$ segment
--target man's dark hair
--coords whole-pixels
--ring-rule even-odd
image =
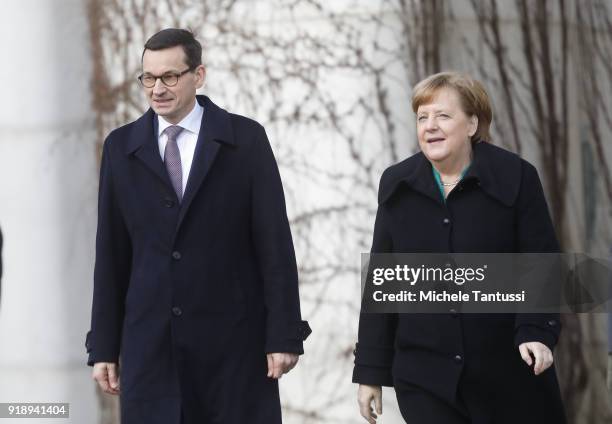
[[[146,50],[150,50],[155,51],[178,46],[182,47],[186,57],[186,63],[191,70],[202,64],[202,46],[195,38],[192,32],[184,29],[170,28],[159,31],[148,39],[144,46],[142,57]]]

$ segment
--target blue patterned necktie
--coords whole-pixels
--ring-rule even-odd
[[[164,131],[167,136],[167,141],[164,153],[164,161],[169,177],[178,199],[179,203],[182,201],[182,173],[181,158],[176,139],[183,129],[182,127],[176,126],[169,126]]]

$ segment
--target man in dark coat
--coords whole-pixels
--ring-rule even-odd
[[[263,127],[256,122],[221,109],[208,98],[194,94],[204,84],[205,70],[201,62],[201,46],[189,31],[168,28],[148,39],[143,52],[143,74],[139,77],[151,107],[141,118],[112,132],[105,141],[101,169],[91,330],[86,341],[94,377],[106,393],[121,394],[122,423],[141,424],[269,424],[282,422],[277,379],[294,367],[310,330],[306,321],[301,321],[296,262],[278,169]]]

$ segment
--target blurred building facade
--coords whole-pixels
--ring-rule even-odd
[[[612,143],[607,138],[612,126],[612,6],[601,0],[555,2],[461,0],[457,1],[341,0],[331,2],[307,0],[137,0],[39,1],[27,0],[8,7],[0,18],[2,38],[11,66],[0,70],[9,95],[0,115],[0,220],[5,236],[5,273],[0,322],[0,400],[71,401],[72,423],[113,423],[116,404],[97,394],[85,363],[83,337],[89,325],[97,181],[97,151],[109,130],[137,118],[147,107],[137,82],[143,42],[158,29],[171,26],[192,28],[202,43],[209,76],[203,92],[226,109],[255,118],[266,127],[282,174],[299,265],[303,315],[314,328],[298,367],[280,381],[286,423],[357,423],[356,387],[350,383],[359,305],[360,253],[369,251],[379,178],[384,168],[417,151],[410,97],[412,85],[431,73],[451,69],[469,73],[485,82],[494,103],[493,142],[520,154],[538,167],[565,250],[606,256],[611,242],[611,191]],[[556,354],[570,413],[584,422],[605,422],[611,418],[603,383],[605,320],[602,316],[567,317],[565,340]],[[400,421],[393,392],[386,390],[383,423]]]
[[[0,309],[0,402],[70,402],[70,423],[94,423],[96,419],[95,407],[97,402],[89,371],[84,365],[83,333],[89,328],[88,317],[91,301],[91,277],[93,262],[97,176],[95,116],[91,106],[91,60],[86,4],[78,0],[56,1],[27,0],[3,5],[0,15],[0,40],[3,57],[0,76],[4,89],[0,110],[0,222],[4,234],[2,302]],[[42,422],[68,422],[64,419],[46,419]],[[1,419],[8,423],[24,420]]]

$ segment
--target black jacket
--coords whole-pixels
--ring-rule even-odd
[[[301,321],[296,263],[279,172],[263,127],[254,121],[225,111],[205,97],[197,96],[205,112],[183,201],[178,203],[159,153],[155,129],[156,117],[151,109],[136,121],[113,131],[105,141],[101,169],[91,332],[88,338],[89,363],[121,361],[121,421],[131,424],[178,424],[182,409],[185,424],[194,423],[242,424],[247,423],[280,423],[280,406],[277,381],[267,377],[266,353],[277,352],[303,353],[303,341],[310,331],[306,322]]]
[[[536,169],[516,155],[482,141],[474,145],[472,163],[463,179],[448,196],[445,203],[435,182],[430,164],[423,154],[419,153],[387,169],[381,178],[372,252],[470,253],[557,252],[559,248]],[[461,378],[481,379],[483,391],[493,392],[505,384],[520,386],[529,396],[546,379],[553,397],[560,403],[554,367],[544,373],[536,384],[531,372],[519,357],[518,344],[528,341],[539,341],[553,349],[559,335],[560,323],[558,314],[454,314],[361,314],[353,377],[355,383],[392,386],[400,382],[418,386],[450,402],[456,401],[457,388]]]

